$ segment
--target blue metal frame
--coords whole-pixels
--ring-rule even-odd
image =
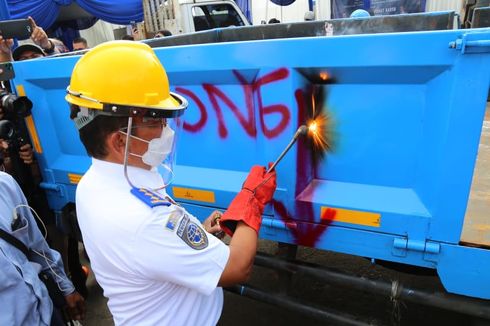
[[[459,244],[483,120],[490,75],[490,29],[482,29],[287,39],[182,46],[156,49],[157,55],[165,66],[174,90],[189,98],[190,107],[184,117],[186,125],[179,146],[174,186],[213,192],[214,202],[182,198],[183,204],[198,217],[204,218],[215,208],[225,209],[239,189],[251,165],[273,161],[289,141],[299,125],[304,123],[309,87],[313,84],[327,95],[322,107],[332,118],[336,147],[316,164],[304,140],[300,140],[277,167],[278,185],[274,205],[267,206],[260,234],[262,238],[437,269],[446,289],[450,292],[490,299],[490,250],[460,246]],[[15,63],[16,85],[23,85],[27,95],[34,101],[33,116],[43,151],[39,158],[51,206],[58,211],[74,200],[76,185],[70,182],[68,173],[83,174],[91,163],[70,120],[68,106],[64,101],[64,92],[72,69],[79,56],[72,56]],[[380,214],[380,225],[369,225],[356,222],[324,221],[321,217],[322,207]],[[322,75],[331,77],[325,84]]]

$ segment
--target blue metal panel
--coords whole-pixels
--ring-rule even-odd
[[[485,299],[490,299],[490,283],[489,279],[490,271],[490,259],[489,250],[477,248],[472,248],[454,245],[442,244],[437,270],[439,276],[444,286],[449,292],[477,297]]]
[[[213,192],[214,202],[198,198],[179,198],[201,220],[215,208],[225,209],[238,191],[251,165],[268,163],[276,158],[308,115],[312,85],[326,95],[321,109],[331,117],[336,146],[323,160],[316,160],[310,148],[302,138],[277,167],[278,187],[273,204],[267,207],[260,235],[264,238],[419,266],[437,268],[449,291],[488,298],[490,292],[470,281],[454,286],[454,277],[447,276],[452,264],[463,258],[472,266],[489,267],[475,262],[475,258],[490,261],[490,251],[458,246],[474,167],[490,78],[489,29],[286,39],[181,46],[156,49],[157,55],[166,68],[174,90],[189,98],[190,106],[184,117],[184,132],[180,140],[174,186]],[[64,101],[64,91],[77,56],[14,63],[17,85],[22,85],[35,104],[33,114],[44,152],[39,157],[42,166],[51,205],[59,211],[67,202],[73,202],[76,186],[67,174],[83,174],[90,164],[69,116],[68,106]],[[365,222],[363,216],[380,216],[375,222]],[[482,282],[490,283],[490,273],[481,273]],[[321,216],[325,207],[329,208],[330,216]],[[326,83],[322,79],[326,74],[331,78]]]

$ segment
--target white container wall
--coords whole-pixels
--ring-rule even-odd
[[[125,27],[120,25],[116,25],[100,20],[98,20],[93,26],[89,28],[84,30],[80,30],[80,35],[86,39],[88,43],[89,47],[93,47],[103,42],[110,41],[115,39],[114,34],[114,29]]]
[[[453,10],[457,13],[461,14],[463,8],[463,4],[464,0],[427,0],[426,3],[426,10],[427,12],[432,11],[448,11]]]

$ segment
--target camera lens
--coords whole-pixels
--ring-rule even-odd
[[[18,97],[13,94],[7,94],[3,93],[5,94],[0,94],[0,104],[3,109],[4,114],[6,118],[17,116],[18,117],[26,117],[30,115],[32,107],[32,102],[28,98],[24,96]]]
[[[0,122],[0,139],[7,140],[12,140],[15,135],[15,131],[13,123],[8,120],[3,120],[1,121]]]

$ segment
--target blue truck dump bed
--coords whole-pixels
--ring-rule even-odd
[[[190,104],[184,116],[184,131],[179,140],[175,178],[168,192],[195,215],[203,219],[215,209],[225,209],[239,190],[250,166],[274,161],[288,143],[299,126],[320,115],[326,117],[325,126],[331,141],[331,149],[325,152],[312,145],[312,139],[303,136],[277,166],[278,187],[272,204],[265,209],[260,238],[411,265],[436,269],[447,291],[490,300],[490,251],[487,243],[461,244],[461,237],[484,118],[490,78],[490,29],[413,31],[381,30],[362,34],[325,36],[313,28],[310,34],[287,38],[291,24],[211,31],[194,35],[195,43],[187,36],[149,42],[167,70],[172,90],[186,97]],[[19,94],[25,94],[35,103],[28,124],[51,207],[59,213],[74,200],[77,182],[91,164],[79,139],[64,98],[73,66],[80,56],[73,55],[14,63],[16,89]],[[452,27],[452,16],[445,15],[443,29]],[[246,37],[263,33],[275,34],[277,38]],[[483,238],[490,239],[490,219],[486,218],[487,231]],[[313,22],[323,27],[326,22]]]

